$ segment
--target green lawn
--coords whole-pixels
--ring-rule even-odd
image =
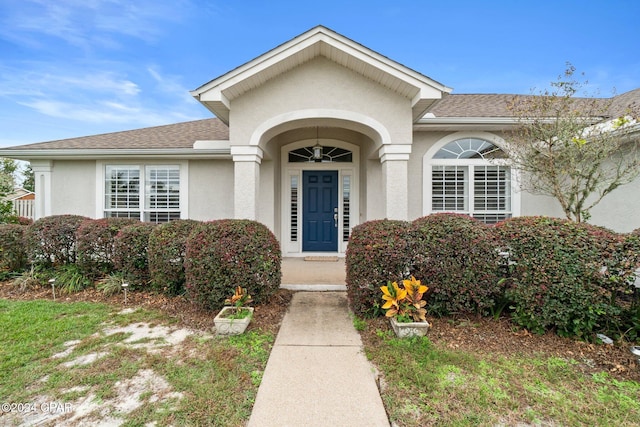
[[[556,357],[502,356],[439,348],[427,338],[396,339],[392,331],[370,329],[365,352],[383,374],[385,385],[382,396],[391,420],[399,426],[440,426],[515,425],[521,423],[537,425],[632,426],[640,425],[640,384],[632,381],[619,381],[604,373],[586,375],[576,368],[577,362]],[[370,323],[362,329],[376,327]]]
[[[166,345],[165,338],[143,338],[131,343],[125,342],[132,334],[128,332],[105,333],[106,329],[135,324],[176,327],[161,313],[139,310],[133,313],[121,314],[108,305],[85,303],[64,303],[48,301],[0,301],[0,394],[3,403],[36,403],[36,411],[42,412],[42,401],[66,404],[75,411],[83,401],[89,401],[92,412],[83,422],[95,421],[106,416],[118,419],[128,425],[142,425],[152,422],[162,425],[244,425],[248,419],[262,374],[274,339],[273,335],[255,330],[238,337],[220,338],[202,333],[189,335],[177,345]],[[10,414],[0,414],[0,426],[22,420],[15,411]],[[82,365],[64,366],[82,357],[99,355],[95,361]],[[135,395],[134,403],[123,404],[120,400],[123,394]],[[138,379],[140,392],[135,394],[135,387],[130,382],[133,377]],[[68,349],[61,357],[51,357]],[[77,344],[70,346],[64,344],[75,340]],[[152,372],[153,380],[146,376]],[[71,417],[73,412],[62,416]]]
[[[149,337],[130,342],[131,332],[106,333],[110,329],[132,325],[178,327],[162,313],[142,310],[124,314],[105,304],[0,300],[0,403],[56,402],[69,405],[75,411],[83,401],[89,401],[94,409],[83,421],[88,422],[107,417],[116,418],[131,426],[155,422],[159,425],[244,425],[249,416],[275,336],[256,330],[231,338],[219,338],[203,333],[189,335],[180,344],[164,346],[164,338]],[[391,420],[399,426],[455,425],[575,425],[628,426],[640,424],[640,386],[637,382],[617,380],[606,373],[584,374],[573,360],[558,357],[478,354],[437,347],[426,338],[398,340],[390,330],[376,330],[373,322],[355,319],[354,324],[364,333],[366,354],[383,373],[385,385],[382,396]],[[130,387],[126,393],[135,396],[135,408],[126,409],[118,400],[127,381],[151,372],[157,376],[156,383],[146,378],[139,393]],[[15,413],[0,415],[0,426],[25,420]],[[82,365],[65,365],[84,356],[101,355],[95,361]],[[64,345],[75,340],[75,346]],[[52,357],[65,351],[61,357]]]

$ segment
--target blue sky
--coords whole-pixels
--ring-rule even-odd
[[[532,89],[543,89],[563,72],[567,60],[587,76],[592,93],[608,96],[640,87],[640,55],[638,51],[640,2],[636,0],[505,0],[341,1],[141,0],[0,0],[0,147],[123,130],[212,117],[208,111],[189,96],[190,91],[315,26],[325,26],[454,89],[454,93],[531,93]]]

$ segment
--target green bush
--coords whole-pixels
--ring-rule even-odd
[[[69,294],[79,292],[93,285],[93,281],[82,272],[76,264],[65,264],[57,267],[52,271],[47,271],[47,275],[51,274],[53,279],[55,277],[55,287],[58,292]]]
[[[26,227],[21,225],[13,224],[0,224],[0,271],[18,272],[23,270],[26,265],[27,259],[27,254],[25,244],[25,235]]]
[[[119,272],[127,281],[140,285],[147,285],[150,279],[148,259],[149,236],[156,226],[155,224],[142,222],[127,226],[121,229],[115,237],[113,256],[115,270]]]
[[[171,295],[179,295],[184,293],[185,276],[184,265],[186,253],[186,243],[189,235],[200,222],[193,220],[178,220],[158,225],[153,229],[149,237],[148,259],[151,285],[154,290]]]
[[[520,217],[508,220],[496,225],[496,231],[508,247],[511,262],[515,262],[507,294],[514,304],[513,320],[520,325],[539,334],[553,328],[561,336],[574,336],[588,339],[594,331],[603,329],[607,321],[619,315],[612,289],[612,281],[604,268],[610,269],[610,261],[619,243],[619,236],[607,230],[586,224],[545,217]]]
[[[140,223],[138,220],[126,218],[103,218],[84,221],[77,230],[77,264],[81,272],[90,277],[96,278],[110,273],[114,271],[114,260],[113,258],[115,237],[121,229],[129,225]]]
[[[236,286],[246,288],[257,304],[264,302],[279,289],[281,278],[281,255],[279,243],[271,231],[265,226],[257,222],[248,220],[219,220],[199,225],[188,238],[185,265],[187,295],[192,300],[212,310],[218,310],[223,306],[224,300],[232,295]]]
[[[380,307],[382,301],[380,287],[386,285],[388,281],[396,281],[406,277],[410,274],[415,252],[411,230],[410,223],[405,221],[385,220],[374,220],[359,225],[353,228],[346,254],[346,281],[348,298],[352,311],[359,316],[377,316],[383,314]]]
[[[609,279],[616,304],[620,309],[620,316],[610,322],[608,329],[615,332],[610,332],[612,336],[619,337],[623,336],[630,341],[640,340],[640,290],[635,287],[636,280],[640,281],[640,229],[637,229],[621,238],[617,248],[615,262],[608,266]]]
[[[444,213],[425,216],[414,221],[416,244],[416,255],[412,274],[430,288],[426,299],[428,312],[440,316],[467,313],[485,315],[493,314],[504,306],[504,289],[498,276],[500,259],[493,240],[493,234],[490,227],[466,215]]]
[[[76,262],[77,241],[76,237],[76,233],[81,224],[89,218],[83,216],[73,215],[59,215],[41,218],[27,228],[26,236],[27,240],[27,253],[32,263],[46,267],[57,265],[72,264]]]

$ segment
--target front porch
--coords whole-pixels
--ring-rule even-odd
[[[287,289],[293,290],[316,291],[342,291],[346,290],[346,281],[345,258],[333,256],[325,257],[282,257],[282,276],[281,287]]]

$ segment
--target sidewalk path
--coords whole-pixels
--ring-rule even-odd
[[[355,330],[348,310],[346,292],[298,292],[294,296],[279,332],[266,367],[249,423],[249,427],[290,426],[390,426],[376,384],[374,369],[363,354],[361,338]]]

